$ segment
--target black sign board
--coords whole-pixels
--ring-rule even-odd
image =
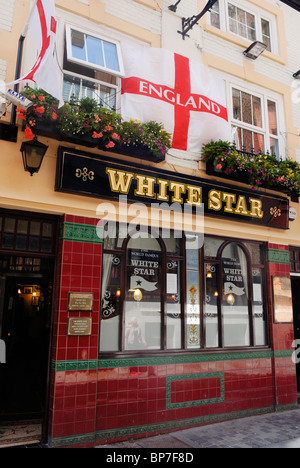
[[[130,163],[125,161],[120,162],[106,157],[78,151],[68,148],[60,147],[58,153],[56,184],[56,191],[107,199],[117,199],[121,196],[127,196],[128,201],[160,205],[161,209],[164,204],[171,205],[176,204],[193,208],[200,207],[203,203],[205,215],[215,216],[259,225],[285,229],[289,229],[289,203],[288,198],[266,194],[252,190],[245,190],[239,187],[159,169]]]

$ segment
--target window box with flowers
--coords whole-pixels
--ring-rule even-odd
[[[163,161],[167,152],[171,146],[171,136],[166,132],[161,124],[154,122],[149,122],[142,124],[136,120],[122,121],[121,116],[115,112],[101,107],[94,99],[84,98],[66,103],[59,110],[57,100],[42,90],[27,89],[22,93],[33,102],[33,106],[26,111],[17,108],[19,118],[24,121],[25,139],[32,139],[37,134],[90,147],[97,147],[102,150],[123,154],[155,162]]]
[[[228,142],[220,140],[216,142],[211,142],[203,146],[202,155],[202,160],[206,162],[206,172],[209,174],[224,177],[228,179],[240,181],[252,186],[253,189],[260,188],[265,188],[284,193],[290,196],[293,201],[298,201],[300,194],[300,166],[297,162],[289,160],[279,161],[273,155],[261,153],[257,154],[238,151],[235,146]]]

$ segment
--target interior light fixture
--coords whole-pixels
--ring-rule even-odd
[[[231,306],[233,306],[235,303],[235,298],[233,294],[231,292],[227,297],[227,303]]]
[[[32,177],[34,173],[39,172],[43,159],[48,148],[49,147],[39,142],[36,137],[34,139],[27,142],[23,142],[20,150],[22,154],[24,167],[25,171],[29,171]]]
[[[256,60],[267,48],[267,45],[259,41],[255,41],[243,52],[246,57],[252,59],[252,60]]]
[[[143,295],[140,289],[136,289],[133,296],[135,301],[138,302],[142,301]]]

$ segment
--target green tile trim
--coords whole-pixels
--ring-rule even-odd
[[[128,367],[151,366],[197,363],[214,362],[262,359],[282,358],[291,357],[294,351],[293,349],[289,350],[274,351],[270,350],[264,351],[216,354],[195,354],[179,356],[180,355],[171,355],[152,357],[121,358],[117,359],[70,361],[58,361],[52,360],[52,370],[57,372],[66,371],[100,369],[121,368]]]
[[[183,429],[194,426],[194,427],[213,423],[227,421],[266,414],[274,413],[275,409],[272,405],[271,407],[269,407],[224,413],[203,416],[181,420],[169,421],[162,423],[158,423],[146,425],[128,427],[124,428],[117,428],[108,430],[98,431],[94,433],[52,439],[49,439],[49,446],[52,448],[64,447],[86,443],[94,442],[96,446],[101,445],[101,441],[111,440],[120,438],[146,434],[162,431],[168,431],[180,429]],[[298,408],[297,404],[292,404],[290,405],[284,405],[276,407],[276,411],[287,411]]]
[[[274,351],[274,354],[275,358],[291,358],[293,354],[295,351],[295,349],[291,349],[289,350],[284,350]]]
[[[78,435],[59,438],[51,439],[48,442],[50,447],[52,448],[67,447],[73,445],[77,445],[95,442],[95,433],[92,433],[88,434]]]
[[[225,382],[224,373],[222,372],[218,372],[214,373],[188,374],[179,375],[167,376],[166,383],[166,409],[168,410],[199,406],[207,405],[212,404],[224,403],[225,401],[224,380]],[[171,398],[172,394],[171,387],[172,382],[178,381],[195,380],[203,379],[216,378],[220,378],[220,390],[221,396],[219,397],[200,400],[188,401],[177,403],[172,403]]]
[[[268,249],[266,253],[266,259],[267,263],[283,264],[287,265],[290,264],[289,251],[273,249]]]
[[[152,357],[144,357],[116,359],[105,359],[103,360],[99,359],[98,364],[98,369],[128,367],[145,366],[164,365],[181,364],[192,363],[211,362],[232,361],[258,359],[268,359],[273,357],[273,351],[269,350],[263,351],[248,352],[207,354],[205,353],[201,354],[177,355],[171,355]]]
[[[224,413],[207,415],[181,420],[176,420],[153,424],[106,430],[96,432],[96,440],[99,446],[101,440],[109,440],[118,439],[122,437],[127,437],[152,433],[163,431],[169,431],[204,425],[217,422],[221,422],[231,420],[247,417],[260,415],[274,412],[274,406],[270,407],[245,410],[228,413]]]
[[[66,222],[62,223],[60,231],[60,240],[77,242],[99,244],[103,244],[103,227],[99,227],[91,225],[86,225]]]
[[[96,370],[97,368],[97,360],[83,360],[81,361],[52,361],[52,365],[51,366],[52,370],[57,372],[72,371],[92,370]]]

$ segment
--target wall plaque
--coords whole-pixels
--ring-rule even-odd
[[[72,293],[70,292],[68,296],[68,310],[71,311],[79,311],[92,312],[93,308],[93,303],[94,297],[93,293]]]
[[[68,333],[67,331],[68,336],[91,336],[92,332],[92,319],[90,318],[69,318],[68,321]]]

